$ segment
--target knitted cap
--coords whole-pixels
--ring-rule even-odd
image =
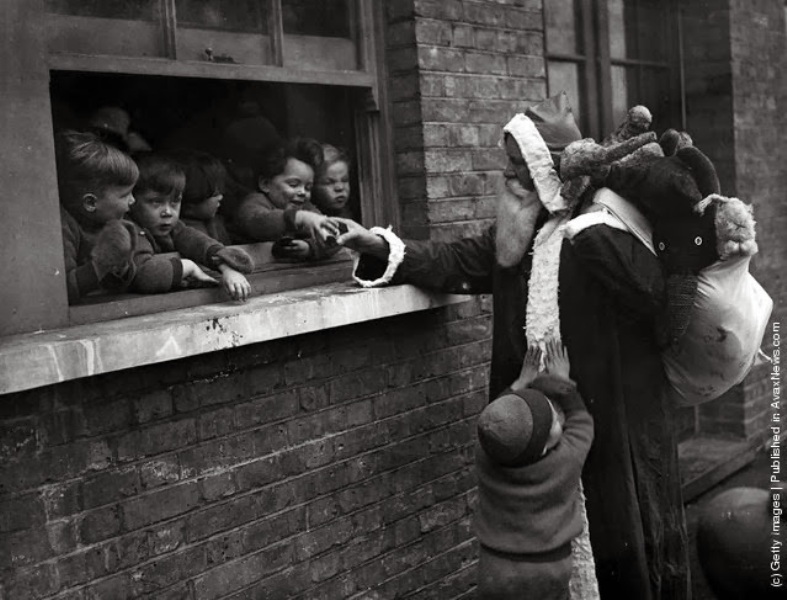
[[[508,389],[486,407],[480,415],[477,426],[479,442],[487,455],[493,462],[509,467],[523,466],[537,460],[542,454],[547,441],[552,424],[553,414],[549,401],[541,392],[529,388],[519,393]]]

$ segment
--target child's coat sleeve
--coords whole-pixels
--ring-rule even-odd
[[[169,258],[164,256],[156,255],[151,241],[145,232],[135,224],[132,224],[136,234],[137,243],[134,253],[133,260],[136,267],[136,274],[130,286],[130,291],[141,293],[161,293],[170,291],[179,287],[183,276],[182,261],[178,258]]]

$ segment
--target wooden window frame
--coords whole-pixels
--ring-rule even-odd
[[[682,44],[679,13],[676,0],[665,0],[662,5],[667,14],[668,21],[674,23],[675,38],[668,41],[669,55],[666,60],[660,61],[612,57],[610,51],[610,31],[607,0],[577,0],[577,18],[581,23],[582,47],[580,52],[573,54],[550,52],[548,42],[545,38],[545,59],[547,74],[550,62],[565,62],[579,65],[584,75],[579,81],[584,98],[584,116],[587,121],[584,134],[599,140],[619,126],[613,117],[612,86],[611,69],[616,66],[637,68],[641,80],[644,68],[655,68],[673,71],[670,95],[680,108],[681,120],[680,127],[685,127],[685,99],[682,69]],[[640,0],[634,0],[629,2],[636,12]],[[546,8],[544,14],[544,30],[546,33]],[[550,95],[558,90],[549,90]]]
[[[165,18],[163,30],[166,57],[135,57],[54,53],[46,52],[45,9],[43,0],[10,0],[3,6],[4,17],[19,24],[15,36],[0,43],[0,50],[11,58],[5,72],[0,104],[11,143],[30,142],[37,151],[30,152],[27,161],[0,166],[0,174],[11,195],[26,200],[12,205],[0,227],[5,252],[25,257],[20,261],[7,261],[0,269],[0,303],[7,308],[0,316],[0,336],[73,326],[77,324],[188,307],[210,302],[227,302],[226,296],[216,289],[189,290],[143,297],[127,295],[99,304],[68,306],[59,220],[49,81],[50,71],[72,71],[90,73],[110,73],[337,86],[357,90],[359,98],[354,120],[360,207],[364,224],[385,223],[398,226],[399,212],[395,189],[390,115],[385,84],[383,5],[380,0],[350,0],[357,60],[357,70],[316,70],[284,66],[281,0],[260,0],[268,5],[274,64],[256,65],[177,60],[175,0],[159,0],[159,9]],[[330,260],[306,265],[266,264],[250,277],[257,295],[349,279],[349,259],[345,252]],[[27,240],[36,239],[40,246],[31,257]],[[252,251],[258,257],[270,252],[264,244]],[[12,145],[8,152],[14,154],[23,150]],[[24,131],[35,121],[34,132]]]

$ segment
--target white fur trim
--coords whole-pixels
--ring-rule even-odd
[[[694,211],[703,216],[707,208],[707,207],[715,201],[722,202],[726,202],[730,200],[725,197],[714,193],[709,195],[704,198],[694,207]]]
[[[560,260],[560,252],[563,240],[563,230],[570,217],[568,214],[554,216],[542,226],[535,238],[533,248],[533,260],[529,282],[525,329],[529,345],[536,344],[544,350],[546,341],[551,338],[560,340],[560,325],[558,303],[558,280]]]
[[[578,234],[588,228],[599,225],[606,225],[610,227],[624,231],[628,231],[626,227],[619,218],[612,214],[606,209],[580,215],[567,223],[564,231],[565,237],[571,240]]]
[[[404,258],[405,252],[405,244],[397,235],[393,233],[390,225],[388,228],[372,227],[369,232],[380,236],[388,243],[389,247],[388,263],[385,271],[382,276],[372,281],[360,279],[356,274],[357,268],[360,261],[360,254],[353,251],[353,279],[360,285],[366,288],[379,287],[387,284],[390,282]]]
[[[504,126],[503,131],[512,135],[516,141],[525,160],[541,201],[547,210],[551,213],[565,210],[569,207],[560,193],[561,183],[549,150],[541,135],[531,119],[522,113],[518,113]]]
[[[653,238],[652,227],[650,223],[647,219],[635,205],[620,195],[608,188],[602,188],[595,193],[593,203],[603,205],[610,213],[621,221],[630,233],[639,240],[654,254],[656,254],[655,248],[653,244]]]

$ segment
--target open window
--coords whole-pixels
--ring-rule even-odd
[[[30,8],[21,0],[12,0],[21,22],[25,46],[43,55],[49,84],[47,97],[30,98],[37,109],[50,112],[42,122],[51,123],[50,142],[58,130],[77,127],[100,106],[119,106],[131,116],[132,129],[154,149],[184,147],[215,152],[225,126],[234,119],[257,115],[270,121],[282,136],[306,136],[347,149],[353,161],[354,216],[365,223],[396,222],[398,214],[394,193],[388,122],[381,59],[382,2],[364,0],[44,0]],[[41,271],[56,273],[62,291],[47,283],[54,296],[48,307],[23,306],[22,322],[2,323],[4,333],[39,329],[42,322],[64,326],[227,300],[218,289],[198,289],[159,295],[92,298],[87,303],[64,308],[65,285],[56,256],[61,233],[49,224],[45,242],[52,246],[44,255],[53,263]],[[345,279],[350,271],[346,260],[338,256],[323,262],[297,264],[277,263],[270,259],[270,243],[248,248],[259,267],[250,279],[257,295]],[[40,153],[36,169],[53,181],[55,167],[51,152]],[[20,223],[41,207],[18,207]]]

